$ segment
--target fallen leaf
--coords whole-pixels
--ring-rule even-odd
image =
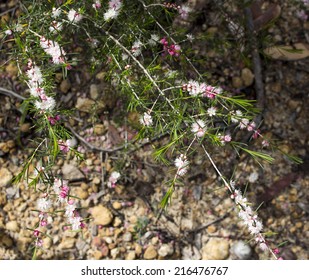
[[[301,43],[297,43],[293,45],[295,46],[282,46],[284,45],[271,47],[264,49],[265,54],[273,59],[282,60],[292,61],[293,60],[298,60],[303,59],[309,56],[309,45],[307,44]]]

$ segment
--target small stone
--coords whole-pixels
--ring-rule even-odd
[[[19,226],[17,222],[18,221],[8,221],[10,222],[6,223],[6,230],[16,232],[20,231],[19,230]]]
[[[70,83],[69,79],[65,79],[64,81],[63,79],[60,85],[60,91],[64,93],[67,93],[71,88],[71,81]]]
[[[47,237],[46,236],[43,240],[43,248],[46,249],[47,249],[51,248],[52,244],[53,243],[51,238]]]
[[[250,259],[250,258],[252,254],[252,250],[250,246],[246,243],[242,241],[238,241],[234,243],[231,249],[231,251],[238,259],[242,260],[246,260]]]
[[[113,219],[113,215],[111,211],[107,208],[101,205],[99,205],[94,207],[93,207],[91,212],[94,220],[94,224],[99,225],[103,225],[103,226],[107,225],[111,223]]]
[[[5,236],[4,234],[0,240],[0,245],[3,244],[5,248],[6,247],[9,248],[13,246],[13,241],[9,236],[5,234]]]
[[[13,177],[12,173],[6,168],[1,168],[0,171],[0,188],[4,188],[4,187],[8,186],[8,185]]]
[[[280,93],[282,89],[281,83],[279,82],[274,82],[276,83],[272,83],[270,86],[271,91],[275,92],[276,93]]]
[[[104,257],[108,256],[109,252],[109,248],[108,247],[104,245],[104,246],[101,247],[101,252],[103,257]]]
[[[102,124],[97,124],[93,126],[95,127],[94,128],[93,130],[95,135],[103,135],[106,131],[107,130],[106,127]]]
[[[207,227],[207,232],[211,234],[216,232],[217,230],[216,226],[214,225],[209,225],[211,226]]]
[[[135,260],[136,258],[136,253],[133,251],[129,251],[126,256],[125,259],[126,260]]]
[[[135,246],[135,252],[137,256],[140,256],[142,253],[142,246],[140,244],[136,243]]]
[[[24,133],[28,132],[30,130],[31,124],[29,123],[23,123],[20,127],[20,131]]]
[[[158,254],[154,246],[153,245],[149,245],[151,246],[148,246],[144,253],[144,259],[149,260],[155,259],[156,258]]]
[[[28,248],[30,243],[33,241],[32,238],[28,237],[22,237],[24,236],[20,237],[19,237],[17,241],[17,247],[20,252],[25,252]]]
[[[211,238],[207,243],[202,249],[202,259],[205,260],[222,260],[226,259],[229,255],[229,243],[227,240],[223,239],[215,238]]]
[[[90,96],[93,100],[97,100],[99,96],[99,89],[98,85],[94,84],[91,84],[90,87]]]
[[[182,255],[182,259],[185,260],[200,260],[201,258],[201,254],[197,248],[195,247],[197,246],[189,246],[191,245],[183,247],[181,251]]]
[[[87,199],[89,196],[89,195],[88,191],[84,190],[80,187],[76,188],[74,189],[76,190],[74,190],[77,197],[83,200]]]
[[[93,252],[93,256],[95,260],[100,260],[103,256],[102,252],[98,250],[97,250]]]
[[[95,177],[92,182],[94,182],[92,183],[96,185],[100,184],[101,180],[99,179],[101,178]]]
[[[114,201],[112,205],[115,210],[120,210],[122,208],[122,204],[120,202],[116,201],[115,202]]]
[[[62,167],[63,179],[68,180],[80,180],[85,178],[84,174],[75,166],[71,164],[65,163],[64,164]]]
[[[163,245],[159,248],[158,252],[159,256],[164,257],[168,256],[169,255],[173,254],[174,250],[172,245],[166,244],[161,244]]]
[[[241,77],[245,86],[249,86],[253,84],[254,80],[254,75],[250,69],[249,68],[245,68],[243,69],[242,69],[241,73]]]
[[[16,65],[13,63],[9,63],[5,68],[5,70],[10,77],[16,77],[18,73],[18,69]]]
[[[239,88],[243,87],[243,82],[241,78],[239,77],[232,77],[232,84],[234,88]]]
[[[115,249],[111,249],[110,253],[112,258],[115,259],[116,259],[117,255],[118,257],[119,252],[119,248],[113,248]]]
[[[297,226],[295,227],[299,229],[303,227],[303,223],[301,222],[296,222],[295,226]]]
[[[70,249],[74,247],[75,247],[76,238],[65,238],[65,240],[64,238],[60,244],[59,243],[59,248],[60,250],[65,249]]]
[[[91,112],[91,111],[95,104],[95,101],[92,100],[88,98],[84,98],[78,97],[77,99],[76,106],[75,106],[79,111],[87,113]]]
[[[115,227],[119,227],[122,223],[121,219],[119,217],[115,217],[114,221],[113,222],[113,226]]]
[[[132,239],[132,233],[130,232],[126,232],[122,237],[123,241],[128,242],[130,242]]]

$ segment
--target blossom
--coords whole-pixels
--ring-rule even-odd
[[[191,132],[192,132],[198,137],[203,137],[206,132],[206,126],[205,122],[201,120],[198,120],[192,124],[191,128]]]
[[[114,170],[111,174],[111,175],[108,180],[108,187],[113,188],[111,187],[115,187],[116,182],[117,182],[121,175],[119,172],[115,171]]]
[[[236,110],[236,112],[233,111],[231,115],[231,120],[233,123],[237,123],[239,122],[239,118],[242,116],[242,112],[240,110]]]
[[[79,217],[73,217],[69,219],[69,221],[71,224],[72,230],[79,230],[81,227],[81,218]]]
[[[211,99],[213,99],[217,94],[221,94],[223,90],[223,89],[219,87],[215,87],[210,85],[207,85],[204,94],[203,92],[203,97],[207,97]]]
[[[52,10],[52,17],[55,18],[59,17],[61,13],[61,9],[59,8],[57,8],[53,7]]]
[[[44,212],[48,210],[52,205],[52,204],[50,200],[46,198],[41,198],[39,199],[38,199],[37,203],[37,207],[39,210]]]
[[[267,140],[263,140],[262,143],[263,148],[264,147],[268,147],[269,146],[269,142]]]
[[[131,51],[132,52],[135,57],[136,55],[136,57],[140,55],[141,53],[142,42],[140,41],[135,41],[132,46]]]
[[[179,13],[181,17],[181,18],[186,20],[187,19],[189,14],[192,10],[189,6],[185,5],[182,5],[179,9]]]
[[[100,0],[95,0],[93,5],[91,6],[95,9],[97,9],[101,8],[101,4]]]
[[[67,14],[69,20],[72,22],[78,23],[78,22],[82,20],[83,16],[80,13],[73,9],[72,9],[68,12],[68,16]]]
[[[188,171],[189,166],[189,162],[184,154],[182,154],[177,158],[175,159],[174,163],[177,168],[177,175],[182,176]]]
[[[56,105],[54,98],[44,95],[46,94],[42,94],[40,95],[41,101],[36,101],[34,105],[39,110],[45,111],[49,111],[53,110]]]
[[[113,19],[117,17],[119,13],[117,10],[113,9],[109,9],[108,11],[104,13],[104,20],[109,21],[107,20]]]
[[[61,140],[58,140],[59,149],[63,152],[65,153],[69,152],[70,148],[70,140],[68,140],[64,141],[60,139]]]
[[[151,115],[147,113],[144,113],[144,115],[140,117],[140,123],[145,126],[151,126],[153,122]]]
[[[252,183],[256,182],[259,176],[257,172],[255,171],[253,172],[249,175],[248,180],[251,184]]]
[[[215,107],[212,107],[208,108],[207,112],[209,116],[215,116],[216,114],[217,109]]]
[[[151,38],[148,40],[148,44],[151,46],[155,46],[159,41],[159,36],[155,34],[151,34]]]
[[[229,142],[233,139],[232,138],[230,134],[225,134],[227,135],[219,135],[219,138],[222,144],[223,143],[224,145],[224,143]]]
[[[68,203],[65,208],[65,216],[69,218],[74,217],[74,212],[76,208],[74,204],[70,204]]]
[[[247,130],[249,131],[253,131],[255,129],[256,125],[254,121],[252,121],[249,125],[248,123]]]
[[[58,64],[64,63],[64,58],[66,54],[64,51],[57,42],[49,40],[42,36],[40,39],[40,44],[44,51],[51,56],[52,56],[52,59],[53,63]]]
[[[243,129],[247,127],[249,123],[249,120],[245,118],[242,118],[240,121],[239,125],[240,129]]]
[[[51,27],[50,25],[49,29],[51,33],[55,33],[57,31],[61,31],[63,28],[63,23],[61,22],[54,21],[51,23]]]
[[[12,35],[13,31],[12,33],[12,30],[8,29],[7,31],[6,29],[4,33],[9,36]]]

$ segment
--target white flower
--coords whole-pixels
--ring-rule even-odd
[[[4,33],[9,36],[12,35],[12,30],[8,29],[7,31],[6,29]]]
[[[53,110],[56,105],[56,103],[54,99],[54,98],[47,96],[43,99],[45,100],[40,101],[36,101],[35,103],[35,107],[40,110],[46,111],[51,110]]]
[[[113,19],[117,17],[119,13],[118,10],[116,10],[112,8],[111,8],[105,13],[104,14],[104,20],[109,21],[107,20]]]
[[[135,57],[136,55],[136,57],[140,55],[141,53],[142,42],[140,41],[135,41],[132,46],[131,51],[132,52]]]
[[[252,183],[256,182],[259,176],[257,172],[256,171],[252,173],[251,173],[248,179],[249,182]]]
[[[45,198],[40,198],[39,200],[38,198],[37,204],[37,208],[41,211],[46,212],[52,205],[51,201],[49,199]]]
[[[63,25],[62,22],[53,21],[51,24],[51,27],[50,25],[49,29],[51,33],[55,33],[57,31],[61,31],[63,29]]]
[[[148,44],[151,46],[155,46],[159,41],[160,39],[158,35],[154,34],[152,34],[150,39],[148,40]]]
[[[181,154],[178,158],[175,159],[174,163],[177,168],[177,175],[182,176],[188,171],[189,165],[189,161],[187,160],[185,155]]]
[[[214,107],[210,107],[207,111],[208,115],[211,116],[215,116],[216,114],[217,109]]]
[[[240,121],[239,125],[240,129],[243,129],[247,127],[249,123],[249,120],[245,118],[242,118]]]
[[[69,219],[74,217],[74,212],[76,208],[74,204],[67,204],[65,210],[66,208],[65,215],[65,216],[69,218]]]
[[[119,178],[120,178],[121,174],[119,172],[115,171],[113,171],[110,176],[107,184],[109,188],[110,188],[114,187]]]
[[[192,124],[191,128],[191,132],[192,132],[198,137],[203,137],[206,132],[206,127],[205,122],[201,120],[197,120],[196,122]]]
[[[151,126],[153,122],[151,115],[147,113],[144,113],[144,115],[140,117],[140,123],[145,126]]]
[[[235,111],[232,112],[231,121],[234,123],[238,123],[241,116],[242,116],[242,112],[240,110],[236,110],[236,113],[233,112]]]
[[[73,217],[69,219],[69,221],[71,224],[72,230],[78,230],[80,229],[81,219],[80,217]]]
[[[78,23],[78,22],[82,20],[83,16],[78,12],[73,9],[71,9],[68,14],[68,16],[67,14],[69,20],[72,22]]]
[[[61,9],[59,8],[55,9],[57,8],[53,7],[52,12],[52,17],[55,18],[59,17],[61,13]]]
[[[192,10],[189,6],[185,5],[182,5],[179,10],[179,11],[181,18],[186,19],[187,19],[189,14]]]
[[[122,4],[121,0],[110,0],[109,3],[109,8],[112,9],[119,10],[121,8]]]
[[[190,34],[187,34],[186,36],[189,41],[192,42],[193,42],[194,38],[195,39],[194,35]]]

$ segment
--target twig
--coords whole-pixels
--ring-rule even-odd
[[[188,232],[189,234],[196,233],[197,233],[205,229],[210,226],[219,222],[227,218],[232,210],[233,210],[233,208],[231,209],[223,215],[220,217],[208,223],[207,224],[197,228],[198,229],[189,230]]]
[[[260,57],[258,50],[258,44],[256,35],[256,31],[254,29],[254,25],[252,13],[250,7],[248,7],[244,9],[244,11],[247,21],[247,31],[249,42],[251,45],[251,50],[253,66],[254,76],[255,74],[255,88],[257,101],[257,105],[261,112],[257,117],[256,115],[255,121],[256,123],[260,123],[262,118],[263,111],[265,106],[265,99],[263,79],[262,70],[262,65]]]
[[[69,124],[65,124],[66,127],[71,131],[73,135],[90,149],[94,151],[97,151],[105,153],[113,153],[121,150],[127,148],[128,144],[129,143],[126,143],[117,147],[113,149],[105,149],[97,147],[93,145],[88,142],[72,128]],[[144,146],[149,144],[169,134],[167,133],[162,133],[164,134],[160,134],[147,141],[143,143],[142,143],[130,151],[127,152],[130,153],[131,153],[143,147]],[[139,139],[135,139],[129,144],[135,144],[138,140]]]
[[[10,96],[16,97],[17,98],[21,100],[26,100],[26,98],[10,90],[0,87],[0,92],[5,95]]]

